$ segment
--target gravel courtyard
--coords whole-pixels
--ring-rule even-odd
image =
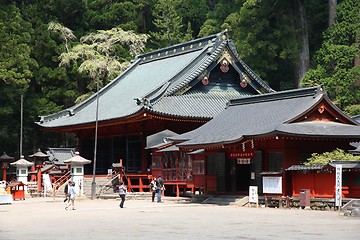
[[[0,239],[8,240],[19,239],[33,240],[46,239],[146,239],[359,239],[360,233],[360,218],[340,216],[338,212],[330,211],[320,211],[293,209],[282,209],[237,207],[233,205],[225,206],[185,203],[166,200],[162,203],[154,203],[143,200],[127,200],[123,209],[119,209],[119,200],[96,200],[82,199],[76,201],[76,210],[64,210],[65,206],[61,199],[43,198],[35,198],[22,201],[16,201],[8,205],[0,205]]]

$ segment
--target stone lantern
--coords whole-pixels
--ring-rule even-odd
[[[75,156],[67,160],[64,160],[64,163],[69,164],[70,164],[71,168],[71,174],[72,180],[75,184],[75,186],[76,192],[80,195],[78,196],[83,196],[83,192],[84,174],[84,165],[86,164],[90,164],[91,162],[91,160],[86,159],[80,156],[79,153],[80,152],[75,152]]]
[[[18,160],[14,162],[10,163],[10,165],[15,166],[17,170],[16,169],[17,181],[21,182],[25,184],[27,184],[28,180],[28,169],[29,167],[34,165],[33,163],[26,160],[23,155],[22,155],[19,160]]]
[[[14,160],[14,157],[11,157],[9,156],[4,152],[2,156],[0,156],[0,163],[3,170],[3,181],[7,182],[6,181],[7,177],[7,170],[9,167],[9,163]]]
[[[36,176],[38,192],[41,192],[42,188],[42,182],[41,169],[44,165],[44,161],[48,160],[49,156],[49,155],[44,154],[39,148],[37,151],[37,152],[29,156],[31,158],[33,158],[34,166],[35,167],[37,172],[37,176]],[[35,180],[34,178],[31,180]],[[34,168],[33,171],[35,170]]]

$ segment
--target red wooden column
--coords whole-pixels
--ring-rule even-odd
[[[14,158],[9,156],[4,152],[2,156],[0,156],[0,166],[2,167],[3,171],[3,181],[6,181],[7,178],[6,174],[7,170],[9,167],[9,163],[14,160]]]
[[[3,181],[6,181],[6,174],[8,167],[3,167],[5,166],[2,167],[3,171]]]
[[[39,192],[41,192],[42,188],[42,178],[41,169],[44,165],[44,161],[48,159],[49,155],[42,153],[40,149],[38,149],[37,152],[29,156],[29,157],[33,158],[34,166],[34,167],[37,171],[36,177],[37,183],[37,187]],[[32,170],[33,172],[33,169]],[[32,180],[33,182],[33,179]]]
[[[37,188],[40,193],[42,189],[42,182],[41,169],[43,165],[38,165],[36,166],[37,170]]]

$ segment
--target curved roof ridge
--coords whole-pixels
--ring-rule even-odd
[[[319,94],[325,94],[325,92],[322,86],[315,86],[317,87],[313,87],[298,89],[294,89],[285,91],[277,92],[273,92],[264,94],[256,95],[245,98],[234,99],[229,101],[229,106],[238,105],[248,104],[251,103],[251,104],[261,102],[275,101],[283,99],[293,98],[300,97],[309,96],[313,95],[314,97]]]
[[[332,102],[328,96],[329,95],[325,95],[324,98],[327,103],[333,107],[333,109],[335,109],[337,113],[341,114],[340,115],[356,125],[360,125],[360,122],[358,122],[353,118],[345,114],[337,105]]]
[[[199,65],[201,66],[193,66],[190,74],[182,81],[178,84],[172,87],[166,94],[166,96],[168,96],[174,93],[183,87],[190,82],[208,67],[212,62],[219,54],[226,44],[226,41],[222,41],[212,52],[208,58],[204,59],[204,61]]]
[[[173,45],[159,49],[157,49],[153,51],[136,56],[136,59],[143,59],[148,57],[154,55],[175,49],[176,49],[187,46],[194,45],[197,43],[208,41],[215,41],[213,40],[225,34],[226,32],[226,30],[212,35],[196,39],[186,42]],[[206,45],[201,45],[194,49],[193,48],[187,49],[191,51],[199,49],[201,46],[205,47]]]
[[[235,57],[243,67],[246,71],[256,82],[260,84],[260,86],[267,90],[269,92],[276,92],[276,91],[269,87],[251,68],[240,58],[238,53],[236,47],[231,39],[229,39],[228,44],[230,51],[233,53]]]
[[[181,69],[176,73],[169,79],[168,79],[159,86],[157,87],[155,91],[152,91],[144,95],[144,98],[152,98],[151,94],[152,95],[156,95],[153,99],[160,96],[161,94],[156,94],[160,91],[158,90],[162,90],[163,96],[164,95],[168,95],[167,93],[168,91],[166,90],[168,89],[163,89],[164,85],[167,85],[167,88],[171,86],[171,82],[174,78],[175,79],[183,72],[190,67],[187,65]],[[203,53],[207,51],[207,49],[206,47],[202,49],[201,52],[189,61],[190,63],[194,62],[194,60],[202,56]]]

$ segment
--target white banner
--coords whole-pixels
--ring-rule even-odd
[[[282,177],[263,177],[263,193],[276,194],[282,194]]]
[[[258,187],[256,186],[249,186],[249,202],[252,203],[258,203]]]
[[[335,193],[335,206],[341,206],[342,204],[342,165],[336,165],[335,168],[336,168],[335,183],[336,192]]]
[[[44,192],[45,194],[53,191],[51,182],[49,174],[43,174],[43,180]]]

